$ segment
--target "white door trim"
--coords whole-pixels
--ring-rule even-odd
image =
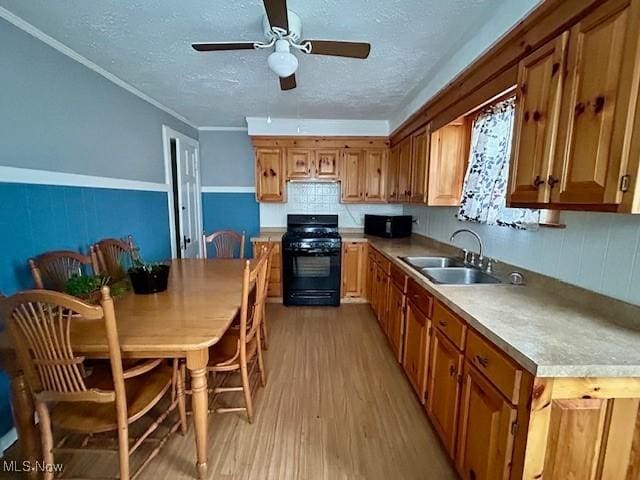
[[[198,141],[179,132],[163,124],[162,129],[163,148],[165,171],[165,183],[167,187],[169,216],[169,226],[171,246],[171,254],[172,258],[177,258],[177,250],[174,211],[174,200],[172,180],[171,159],[171,147],[170,143],[171,139],[176,139],[176,151],[178,154],[178,161],[180,161],[180,146],[181,142],[193,146],[196,150],[196,164],[197,190],[196,201],[197,205],[198,231],[199,238],[201,238],[203,229],[203,221],[201,204],[202,190],[201,192],[199,145]],[[202,257],[202,245],[200,245],[199,255]],[[180,189],[180,183],[177,188]]]

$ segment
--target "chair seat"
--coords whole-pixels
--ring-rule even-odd
[[[116,430],[117,426],[116,406],[114,402],[105,403],[87,402],[60,402],[50,407],[51,423],[63,429],[88,433],[97,433]],[[171,386],[173,371],[171,365],[162,364],[149,372],[142,375],[125,380],[127,404],[128,423],[132,423],[148,412],[158,402]],[[113,390],[113,381],[110,368],[97,365],[90,376],[84,380],[88,388],[96,388],[104,390]]]
[[[211,369],[234,358],[238,350],[240,330],[233,327],[228,330],[218,342],[209,348],[209,358],[208,367]],[[253,358],[257,351],[257,337],[254,337],[247,345],[247,361]],[[238,356],[236,359],[231,365],[236,365],[239,367],[240,361],[238,352]]]

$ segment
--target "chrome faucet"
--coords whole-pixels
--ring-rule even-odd
[[[478,257],[479,264],[482,265],[483,257],[483,243],[479,235],[475,232],[471,230],[467,229],[459,229],[454,232],[450,237],[450,241],[453,242],[457,235],[461,233],[467,233],[475,237],[478,242],[479,248]],[[475,256],[472,252],[470,261],[468,257],[469,252],[466,250],[464,250],[465,256],[464,261],[467,263],[475,264]]]

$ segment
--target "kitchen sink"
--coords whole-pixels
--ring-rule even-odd
[[[438,284],[460,285],[481,284],[498,284],[503,283],[501,280],[479,269],[470,267],[452,267],[448,268],[422,268],[418,270],[431,281]]]
[[[431,256],[418,257],[414,256],[407,257],[402,257],[402,260],[418,270],[425,268],[443,268],[460,267],[464,266],[462,261],[458,259],[449,257]]]

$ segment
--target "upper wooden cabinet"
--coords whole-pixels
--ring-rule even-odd
[[[609,0],[574,25],[570,30],[521,61],[519,68],[518,107],[508,201],[511,206],[544,206],[548,208],[616,211],[625,200],[624,196],[632,183],[626,174],[637,171],[638,158],[634,158],[634,165],[629,166],[630,150],[638,91],[638,30],[640,26],[640,3],[636,0]]]
[[[346,149],[343,154],[343,158],[340,177],[342,183],[341,188],[341,201],[347,203],[378,203],[386,201],[386,192],[385,188],[386,182],[387,149]]]
[[[429,145],[430,137],[428,129],[425,129],[412,136],[412,161],[410,181],[410,201],[416,203],[423,203],[426,201],[427,189],[427,173],[429,165]]]
[[[319,149],[315,151],[315,177],[320,179],[335,180],[339,179],[339,167],[340,149]]]
[[[312,149],[287,149],[286,154],[287,162],[287,179],[303,179],[312,178],[314,174],[315,160],[315,151]]]
[[[399,144],[398,151],[397,190],[397,200],[400,202],[408,202],[411,197],[412,152],[412,144],[411,137],[408,137]]]
[[[431,134],[430,153],[428,173],[427,204],[433,206],[456,206],[460,204],[462,190],[469,150],[470,130],[467,119],[462,119],[436,130]]]
[[[555,150],[555,142],[563,81],[568,33],[565,33],[520,62],[518,70],[517,111],[516,127],[513,148],[510,188],[511,201],[528,203],[548,202],[550,198],[550,189],[546,179],[551,175],[550,166]]]
[[[285,181],[284,153],[282,148],[257,148],[255,152],[256,158],[256,197],[259,202],[282,202],[286,198],[284,185]]]
[[[398,202],[398,184],[399,162],[399,157],[400,149],[399,144],[390,149],[389,154],[387,170],[387,200],[390,202]]]

